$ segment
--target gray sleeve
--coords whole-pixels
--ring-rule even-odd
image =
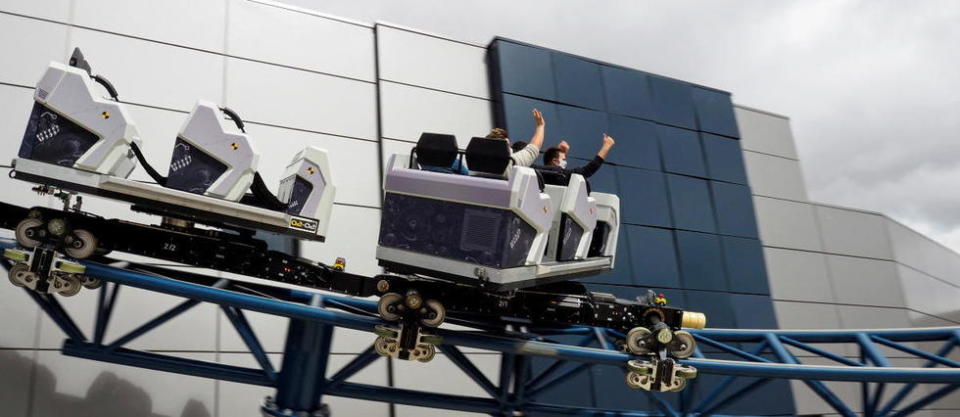
[[[532,165],[536,160],[539,155],[539,147],[533,144],[529,144],[519,151],[513,153],[512,158],[516,166],[521,166],[528,167]]]

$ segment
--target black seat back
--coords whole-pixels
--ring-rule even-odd
[[[423,133],[419,139],[414,150],[416,154],[417,162],[422,166],[451,167],[456,159],[458,154],[458,150],[455,135],[432,133]]]
[[[467,147],[466,152],[467,165],[472,172],[501,177],[511,162],[511,157],[512,153],[509,144],[506,140],[480,137],[473,137]]]
[[[561,186],[565,186],[569,185],[570,178],[568,174],[562,170],[544,166],[536,166],[532,167],[541,175],[545,184]]]

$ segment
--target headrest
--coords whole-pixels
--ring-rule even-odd
[[[540,174],[546,184],[561,186],[569,186],[570,176],[561,169],[556,169],[543,166],[534,166],[534,168],[538,174]]]
[[[467,147],[466,152],[467,165],[471,171],[475,171],[481,173],[495,175],[502,175],[509,165],[511,160],[512,153],[507,140],[479,137],[473,137]]]
[[[458,151],[456,140],[454,135],[431,133],[423,133],[417,143],[415,149],[417,157],[417,161],[422,165],[445,167],[452,166],[457,157]]]

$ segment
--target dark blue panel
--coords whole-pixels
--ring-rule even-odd
[[[724,291],[728,289],[724,267],[723,256],[719,236],[711,234],[692,232],[676,231],[677,246],[679,255],[679,262],[682,279],[683,287],[687,289]]]
[[[646,121],[624,116],[610,115],[607,134],[615,138],[615,144],[608,155],[608,160],[618,164],[660,171],[662,169],[656,124]]]
[[[711,204],[710,191],[706,180],[676,175],[667,174],[667,180],[674,223],[677,229],[681,229],[713,233],[716,231],[713,209]]]
[[[716,414],[721,415],[754,416],[769,415],[792,416],[796,415],[792,394],[789,380],[771,380],[748,395],[736,398],[725,406],[716,410]],[[685,392],[694,396],[692,404],[698,404],[721,382],[727,378],[721,375],[701,374],[695,379],[696,389],[689,384]],[[731,393],[736,391],[755,381],[755,378],[741,378],[735,379],[727,385],[720,398],[724,398]],[[742,361],[740,357],[726,353],[715,353],[708,356],[712,359]],[[776,361],[770,354],[762,354],[765,358]],[[689,412],[693,410],[684,410]]]
[[[529,142],[533,134],[535,126],[531,113],[534,108],[540,109],[549,127],[551,122],[555,124],[558,118],[555,104],[543,101],[526,98],[509,94],[503,94],[503,106],[506,125],[501,127],[506,128],[511,141],[522,141]],[[489,132],[477,132],[476,136],[484,136]]]
[[[717,218],[718,233],[728,235],[752,238],[758,237],[757,225],[750,188],[746,186],[713,181],[710,181]]]
[[[691,92],[692,88],[688,83],[651,75],[649,79],[653,94],[656,116],[655,120],[661,123],[677,126],[693,130],[697,129],[695,110]]]
[[[628,410],[648,410],[654,407],[649,401],[647,396],[636,390],[630,388],[624,383],[625,371],[620,367],[605,365],[596,365],[591,368],[594,382],[594,395],[597,401],[597,408]]]
[[[732,137],[739,137],[738,129],[731,100],[730,94],[728,93],[696,87],[691,87],[699,126],[699,130]]]
[[[742,293],[761,294],[770,294],[769,285],[765,265],[762,243],[756,239],[749,239],[724,236],[721,237],[728,281],[730,291]]]
[[[777,323],[771,298],[766,295],[732,294],[731,297],[735,318],[738,328],[749,329],[773,329],[777,328]]]
[[[634,284],[647,287],[660,288],[681,288],[673,234],[671,230],[629,225],[623,225],[620,233],[626,231],[631,243],[631,258],[634,269]]]
[[[551,120],[547,120],[545,147],[554,146],[564,139],[571,145],[569,156],[591,159],[595,156],[602,143],[603,133],[607,131],[607,113],[563,105],[557,105],[558,122],[551,124]]]
[[[685,293],[685,303],[682,307],[687,310],[702,312],[706,314],[707,318],[707,327],[712,328],[736,328],[737,324],[731,303],[731,294],[722,292],[695,291],[687,290]],[[701,343],[700,347],[705,347]]]
[[[628,235],[625,231],[626,226],[621,224],[617,245],[617,255],[613,271],[582,279],[579,281],[591,283],[603,283],[629,285],[633,284],[633,277],[631,257],[631,253]]]
[[[609,112],[652,120],[655,118],[652,95],[647,75],[643,72],[608,66],[602,66],[603,81],[606,93],[607,108]]]
[[[617,169],[613,166],[605,165],[592,176],[588,180],[591,187],[591,192],[600,192],[620,195],[619,184],[617,178]],[[570,161],[571,164],[578,164],[584,161],[576,160],[578,161]]]
[[[500,80],[502,91],[517,94],[550,100],[556,99],[555,85],[553,75],[551,54],[548,50],[521,45],[506,41],[498,40],[494,44],[499,67]]]
[[[789,380],[774,379],[762,387],[753,392],[748,396],[749,400],[740,402],[740,407],[744,408],[743,412],[736,414],[752,414],[792,416],[796,414],[791,386]],[[771,361],[779,361],[773,354],[763,354],[762,356]]]
[[[586,370],[538,394],[534,399],[539,402],[560,404],[583,407],[591,407],[593,402],[592,374]],[[554,363],[554,359],[531,357],[531,376],[534,377]],[[569,361],[557,370],[554,376],[564,373],[579,364]],[[569,338],[563,343],[576,343],[573,338]],[[583,336],[576,336],[577,341]]]
[[[635,224],[668,227],[672,225],[665,181],[662,173],[616,166],[619,184],[622,214],[623,222]],[[605,170],[614,167],[604,167]]]
[[[662,152],[664,171],[699,177],[706,177],[706,170],[698,133],[692,131],[661,125],[657,125],[657,131]]]
[[[605,110],[604,91],[600,71],[600,65],[562,53],[553,53],[553,67],[556,86],[557,100],[563,103],[599,110]]]
[[[741,184],[747,184],[747,179],[744,164],[743,156],[739,140],[732,139],[707,133],[701,133],[701,137],[709,176],[712,179]]]

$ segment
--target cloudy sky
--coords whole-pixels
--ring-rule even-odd
[[[290,3],[339,16],[369,22],[383,20],[483,44],[498,35],[732,91],[735,102],[790,116],[812,200],[882,212],[960,251],[960,62],[960,1],[828,0],[651,1],[507,0],[285,0]]]

